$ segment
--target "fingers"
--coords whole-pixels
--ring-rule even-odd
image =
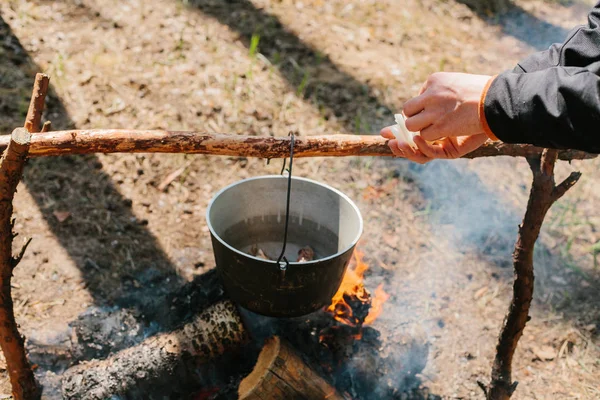
[[[403,111],[405,116],[408,118],[419,113],[425,108],[425,101],[427,100],[427,96],[424,94],[431,84],[432,82],[432,75],[422,84],[417,96],[407,101],[404,105]]]
[[[380,135],[385,138],[388,139],[395,139],[395,137],[392,131],[390,126],[384,128],[380,131]]]
[[[432,158],[427,157],[422,153],[418,150],[413,149],[408,143],[404,142],[400,142],[394,139],[389,141],[388,144],[393,154],[397,157],[401,157],[420,164],[423,164],[432,160]]]
[[[425,93],[408,100],[404,103],[403,110],[405,117],[409,118],[421,112],[425,107],[425,103],[427,98]]]
[[[429,79],[425,81],[422,86],[418,94],[420,95],[423,94],[428,87],[429,85]]]
[[[424,110],[420,112],[407,119],[405,123],[408,130],[412,132],[418,132],[428,127],[433,124],[436,118],[435,113],[427,110]]]
[[[476,135],[446,138],[436,143],[429,143],[423,139],[419,134],[414,137],[414,141],[420,152],[425,156],[431,159],[452,159],[459,158],[475,150],[485,143],[488,139],[486,133],[481,133]]]
[[[398,146],[398,141],[395,139],[393,139],[388,142],[388,145],[395,157],[404,157],[404,153],[402,152]]]
[[[415,135],[413,139],[419,150],[422,154],[429,158],[434,159],[443,159],[448,158],[446,153],[443,148],[440,144],[434,144],[426,142],[420,135]]]
[[[420,135],[424,140],[429,141],[433,141],[441,139],[447,136],[448,135],[444,135],[444,132],[440,129],[440,125],[438,124],[432,124],[420,130]]]

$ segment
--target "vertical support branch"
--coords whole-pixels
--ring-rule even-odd
[[[36,133],[41,131],[41,120],[46,96],[49,86],[49,76],[47,75],[38,73],[36,76],[29,107],[24,126],[30,133]]]
[[[513,297],[498,340],[495,359],[493,364],[490,385],[486,392],[487,400],[508,400],[515,391],[518,382],[512,382],[512,361],[518,342],[529,319],[529,311],[532,299],[534,287],[534,274],[533,265],[534,247],[547,212],[555,201],[559,199],[571,187],[577,182],[582,173],[574,172],[558,186],[554,182],[554,167],[558,154],[556,150],[545,149],[539,157],[527,159],[533,174],[533,180],[527,207],[523,220],[520,226],[513,256],[515,278],[513,288]]]
[[[12,387],[12,393],[15,400],[36,400],[41,398],[41,389],[37,384],[32,370],[26,356],[23,337],[19,333],[14,314],[11,290],[11,281],[13,270],[24,253],[27,243],[14,258],[12,254],[13,230],[12,216],[13,210],[12,203],[17,186],[21,178],[23,167],[28,154],[32,132],[39,132],[42,112],[49,81],[49,76],[37,73],[30,105],[24,128],[18,128],[13,131],[9,143],[0,160],[0,346],[4,354]]]

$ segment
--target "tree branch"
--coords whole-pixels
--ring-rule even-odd
[[[43,133],[51,131],[52,125],[51,121],[45,121],[43,125],[41,131]]]
[[[29,132],[33,133],[40,132],[40,125],[46,96],[49,86],[49,82],[50,80],[48,75],[38,73],[36,76],[29,107],[24,126]]]
[[[526,212],[519,230],[513,256],[515,278],[513,286],[513,297],[498,340],[497,350],[491,373],[491,382],[486,394],[487,400],[509,400],[517,386],[517,382],[512,382],[512,361],[518,342],[529,319],[529,310],[533,296],[534,284],[534,268],[533,263],[534,247],[538,237],[546,214],[554,202],[560,198],[567,190],[575,184],[581,175],[579,172],[574,172],[558,186],[555,185],[554,172],[554,167],[556,160],[560,153],[556,150],[545,149],[539,156],[527,159],[533,173],[533,180]]]
[[[0,346],[4,354],[12,388],[12,393],[15,400],[38,400],[41,396],[41,391],[35,380],[33,372],[26,356],[23,337],[19,333],[14,314],[11,289],[11,281],[13,269],[24,254],[28,243],[24,246],[16,257],[12,257],[13,231],[14,222],[12,218],[13,208],[12,203],[17,186],[21,178],[23,167],[29,151],[31,139],[31,132],[39,131],[44,102],[48,87],[49,80],[48,76],[37,73],[30,105],[24,128],[18,128],[13,131],[9,138],[0,160]]]
[[[553,176],[555,163],[557,159],[558,155],[558,150],[554,149],[544,149],[541,155],[541,172],[546,176]]]
[[[107,153],[145,153],[149,152],[203,154],[268,158],[284,158],[289,156],[290,137],[268,137],[216,134],[177,131],[112,129],[114,130],[77,130],[46,132],[35,136],[31,141],[30,156],[52,156],[72,154]],[[328,135],[324,136],[296,136],[294,152],[295,157],[385,156],[393,156],[387,144],[387,140],[375,135]],[[544,149],[533,146],[488,142],[478,149],[463,157],[468,158],[500,156],[524,157],[538,157]],[[597,155],[575,150],[560,150],[557,157],[563,160],[584,159],[595,158]],[[0,149],[5,149],[8,139],[0,137]]]
[[[561,198],[566,192],[568,190],[577,183],[580,178],[582,174],[578,171],[574,171],[562,182],[555,188],[553,194],[555,201]]]

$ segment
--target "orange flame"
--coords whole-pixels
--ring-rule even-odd
[[[338,321],[345,324],[355,326],[361,323],[365,325],[372,324],[381,313],[383,308],[383,304],[388,300],[389,296],[383,289],[383,284],[379,285],[375,292],[375,296],[371,297],[370,293],[364,286],[363,282],[365,273],[369,267],[363,260],[364,255],[361,251],[355,250],[353,262],[353,266],[348,269],[337,292],[332,298],[332,302],[327,309],[333,316]],[[344,300],[344,295],[357,299],[362,304],[370,303],[370,308],[368,314],[363,321],[353,315],[354,313],[352,307]]]
[[[383,304],[388,300],[390,296],[383,288],[383,282],[376,288],[372,303],[372,305],[368,315],[366,316],[364,324],[369,325],[375,321],[383,311]]]

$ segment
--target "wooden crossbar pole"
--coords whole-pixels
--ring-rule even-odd
[[[205,133],[188,131],[105,129],[96,130],[74,130],[43,132],[32,137],[29,152],[29,157],[44,156],[54,156],[74,154],[107,153],[180,153],[269,158],[286,158],[289,154],[290,138],[285,136],[279,137],[268,137]],[[387,156],[393,156],[387,145],[387,140],[376,135],[355,135],[340,134],[321,136],[296,136],[294,157]],[[478,149],[467,155],[463,158],[473,158],[497,156],[530,157],[539,156],[544,149],[529,145],[517,145],[488,142]],[[560,150],[557,157],[562,160],[588,159],[597,155],[575,150]],[[7,147],[9,141],[9,137],[0,137],[0,152]]]

